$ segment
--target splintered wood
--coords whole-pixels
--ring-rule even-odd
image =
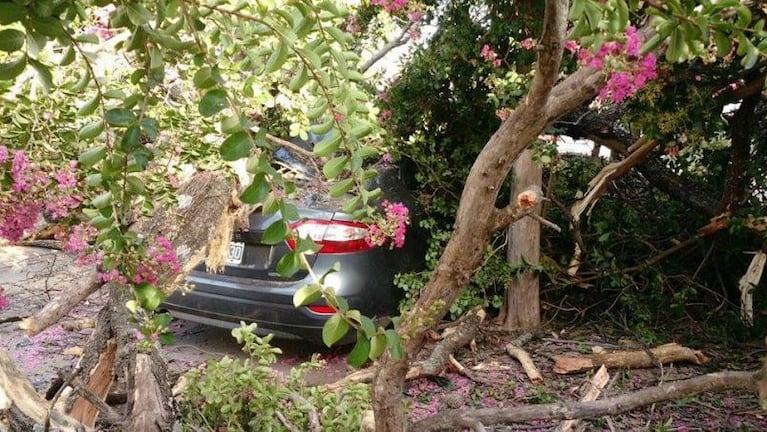
[[[597,371],[591,379],[583,384],[579,389],[579,393],[581,396],[580,402],[595,401],[601,394],[603,389],[609,380],[609,375],[604,365],[597,370]],[[577,419],[567,420],[561,422],[558,428],[558,432],[572,432],[584,430],[581,420]]]
[[[623,351],[577,356],[554,356],[554,373],[565,374],[577,373],[604,365],[608,368],[647,368],[674,362],[690,362],[696,364],[704,364],[708,359],[701,351],[695,350],[674,343],[670,343],[646,350]]]

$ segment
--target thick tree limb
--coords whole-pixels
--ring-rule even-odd
[[[40,310],[34,314],[23,319],[19,324],[19,328],[25,330],[29,336],[34,336],[56,323],[87,297],[101,288],[102,284],[99,280],[95,269],[92,269],[80,279],[76,279],[76,285],[64,291],[49,302]]]
[[[43,399],[35,390],[29,381],[13,362],[4,350],[0,349],[0,416],[5,416],[9,422],[11,431],[22,432],[31,431],[37,428],[42,428],[48,420],[60,432],[72,432],[84,430],[91,430],[70,417],[51,410],[48,402]]]
[[[763,273],[767,259],[767,254],[763,251],[758,251],[754,256],[746,272],[739,281],[738,287],[741,293],[741,319],[747,326],[753,326],[753,299],[752,290],[758,285]]]
[[[703,353],[674,343],[670,343],[646,350],[624,351],[577,356],[554,356],[555,365],[553,369],[555,373],[562,374],[576,373],[603,365],[609,368],[627,368],[631,369],[652,367],[658,365],[658,363],[665,364],[673,362],[691,362],[695,364],[705,363],[708,359]]]
[[[471,420],[487,425],[511,424],[533,420],[557,420],[593,418],[609,415],[616,415],[659,402],[679,399],[706,392],[718,392],[728,390],[757,390],[759,380],[763,380],[758,372],[740,372],[724,371],[673,382],[669,382],[611,398],[594,401],[580,402],[563,402],[515,407],[493,408],[472,410],[464,409],[444,411],[432,417],[427,418],[412,425],[408,430],[420,432],[453,431],[461,430],[459,424]]]

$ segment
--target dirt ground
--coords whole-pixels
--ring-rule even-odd
[[[409,381],[404,389],[412,409],[411,416],[415,421],[444,409],[464,407],[504,407],[578,399],[577,389],[591,374],[557,375],[552,370],[554,355],[588,353],[595,347],[618,349],[637,344],[619,332],[598,325],[571,327],[553,325],[548,332],[525,346],[544,376],[543,385],[532,385],[518,363],[505,353],[504,347],[512,338],[494,333],[484,332],[478,337],[476,350],[462,349],[454,355],[460,363],[471,370],[472,380],[450,368],[440,377]],[[66,291],[71,282],[90,270],[77,267],[66,255],[47,249],[11,247],[0,247],[0,281],[10,305],[0,312],[0,349],[6,350],[39,391],[45,392],[60,369],[69,369],[77,362],[79,351],[75,348],[83,346],[92,329],[69,329],[60,323],[33,337],[26,336],[18,328],[18,319],[41,307],[54,296]],[[600,418],[586,422],[585,431],[767,431],[767,418],[759,411],[756,396],[742,391],[701,395],[683,400],[659,404],[618,416]],[[708,344],[692,348],[701,349],[710,360],[705,365],[673,364],[660,368],[632,370],[610,370],[610,379],[602,398],[654,385],[721,370],[755,370],[765,353],[763,347],[757,344],[740,346]],[[208,359],[242,355],[229,331],[182,321],[173,321],[176,343],[161,349],[169,363],[171,373],[178,374]],[[343,349],[330,351],[300,342],[275,340],[275,344],[285,352],[275,369],[284,371],[306,359],[315,351],[320,351],[328,366],[309,377],[310,382],[321,383],[334,381],[351,370],[345,363]],[[103,293],[96,293],[75,309],[63,321],[94,317],[106,299]],[[539,421],[515,426],[490,429],[497,431],[553,431],[559,423]]]

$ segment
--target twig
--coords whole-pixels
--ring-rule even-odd
[[[280,421],[287,430],[291,432],[302,432],[298,428],[289,421],[280,411],[276,411],[275,414]]]
[[[390,41],[377,52],[360,67],[360,72],[364,73],[377,62],[384,57],[387,53],[395,48],[404,44],[407,42],[406,35],[410,30],[415,22],[409,21],[407,25],[402,30],[398,36]]]
[[[534,213],[532,213],[528,214],[528,216],[534,219],[543,225],[544,225],[554,230],[559,233],[563,232],[562,231],[562,230],[559,226],[552,222]]]
[[[468,378],[472,381],[483,384],[491,384],[491,382],[487,380],[478,377],[474,375],[473,371],[464,366],[451,354],[448,358],[451,365],[456,368],[457,371]]]
[[[321,426],[318,413],[315,407],[307,400],[297,393],[293,392],[288,395],[296,405],[302,405],[304,409],[309,409],[309,420],[312,432],[321,432]]]

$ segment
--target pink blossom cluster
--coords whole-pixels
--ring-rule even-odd
[[[383,200],[382,205],[385,211],[385,219],[372,224],[368,228],[368,233],[367,242],[371,245],[381,246],[391,239],[391,247],[401,248],[404,246],[407,227],[409,223],[409,210],[406,206],[399,202],[392,203],[387,200]]]
[[[10,189],[6,191],[0,190],[0,237],[14,242],[23,238],[25,232],[33,228],[45,210],[52,219],[60,219],[70,214],[73,209],[78,207],[82,201],[82,197],[74,193],[74,189],[77,184],[76,169],[76,162],[71,162],[64,168],[58,171],[31,162],[26,152],[22,150],[11,151],[7,147],[0,145],[0,177]]]
[[[147,248],[145,260],[138,263],[130,281],[135,284],[148,283],[157,286],[161,279],[168,279],[179,273],[181,269],[173,246],[169,240],[163,236],[159,236],[155,238],[154,244]]]
[[[407,0],[371,0],[371,4],[383,7],[388,13],[396,12],[404,8],[407,4]]]
[[[156,286],[180,273],[181,269],[176,253],[171,242],[163,236],[157,236],[144,253],[131,255],[128,259],[117,266],[99,273],[100,280],[105,283],[110,282],[115,282],[122,285],[147,283]]]
[[[605,61],[609,59],[620,61],[620,70],[611,70],[606,84],[600,92],[599,97],[604,100],[609,98],[617,104],[632,96],[649,82],[657,77],[657,59],[653,53],[649,53],[643,56],[640,55],[641,42],[634,26],[629,26],[626,31],[625,42],[612,41],[606,42],[602,45],[597,53],[582,48],[578,53],[578,59],[582,64],[599,69],[604,69],[614,67],[615,61]]]
[[[486,62],[490,63],[495,67],[501,67],[501,59],[498,58],[498,54],[487,44],[484,44],[480,52],[480,55]]]
[[[6,298],[4,294],[4,290],[2,286],[0,286],[0,311],[1,311],[6,308],[9,304],[9,302],[7,298]]]

